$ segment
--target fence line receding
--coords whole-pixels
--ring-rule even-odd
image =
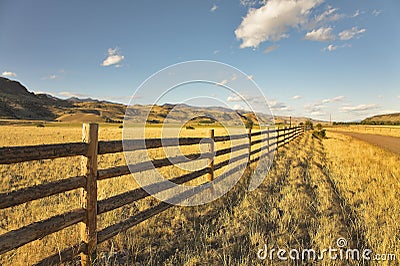
[[[41,260],[35,265],[46,265],[68,261],[73,259],[80,254],[82,265],[91,265],[95,258],[97,245],[173,206],[164,202],[137,213],[129,218],[98,231],[97,224],[97,215],[114,210],[149,196],[145,189],[140,187],[102,200],[97,201],[97,182],[106,179],[167,166],[199,158],[198,153],[172,158],[156,159],[131,165],[119,166],[103,169],[97,169],[98,165],[97,161],[98,155],[125,151],[121,140],[113,141],[98,141],[98,124],[83,124],[82,137],[82,142],[45,145],[10,147],[0,147],[0,164],[10,164],[28,161],[75,156],[82,156],[81,175],[4,193],[0,193],[0,209],[8,208],[39,199],[77,189],[81,191],[81,207],[19,228],[0,235],[0,255],[9,251],[73,225],[80,223],[81,237],[79,243]],[[206,155],[208,162],[206,167],[168,180],[178,184],[182,184],[205,175],[209,182],[219,178],[214,172],[231,163],[248,158],[249,164],[256,162],[260,159],[259,155],[263,150],[272,153],[304,132],[304,128],[299,126],[291,127],[277,128],[273,127],[244,134],[225,136],[214,136],[214,130],[210,131],[208,138],[190,138],[168,139],[124,140],[130,150],[143,149],[153,149],[167,146],[209,144],[209,151]],[[247,143],[217,150],[214,143],[243,139],[247,139]],[[215,164],[214,158],[227,154],[239,151],[243,154]],[[160,192],[168,188],[167,182],[154,184]],[[255,145],[261,146],[253,149]]]

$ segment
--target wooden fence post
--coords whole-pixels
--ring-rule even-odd
[[[276,141],[276,150],[278,150],[279,144],[279,127],[278,125],[276,132],[277,132]]]
[[[286,139],[287,135],[286,137],[287,130],[286,132],[286,126],[284,126],[283,142],[283,145],[286,145]]]
[[[209,134],[211,141],[210,146],[209,144],[209,149],[211,156],[209,159],[208,163],[209,165],[210,171],[208,175],[208,181],[213,181],[214,179],[214,157],[215,145],[214,138],[215,136],[214,129],[211,129],[209,133]]]
[[[252,131],[250,127],[248,130],[248,140],[249,144],[248,157],[248,165],[252,164],[251,163],[251,140],[252,142],[251,133]]]
[[[97,166],[98,144],[98,124],[91,123],[89,124],[83,124],[82,133],[82,141],[87,143],[87,151],[86,155],[82,156],[81,172],[86,178],[86,185],[81,191],[81,207],[87,211],[83,222],[81,226],[81,239],[87,246],[87,250],[81,254],[81,265],[94,265],[96,258],[97,232]]]

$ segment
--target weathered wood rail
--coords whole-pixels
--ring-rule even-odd
[[[114,210],[149,196],[144,188],[139,188],[101,200],[97,201],[97,182],[102,180],[161,167],[169,166],[189,160],[197,160],[201,154],[192,154],[171,158],[157,159],[128,166],[119,166],[106,169],[97,169],[97,159],[98,155],[111,153],[124,152],[122,140],[110,141],[98,141],[98,124],[83,124],[82,142],[18,147],[0,147],[0,164],[10,164],[43,159],[50,159],[73,156],[82,156],[81,175],[4,193],[0,193],[0,210],[35,200],[77,189],[81,189],[81,207],[19,228],[0,235],[0,255],[9,251],[73,225],[81,223],[81,241],[75,245],[43,259],[34,265],[50,265],[72,260],[80,254],[82,265],[91,265],[96,256],[96,246],[120,233],[173,206],[173,205],[163,202],[146,210],[142,211],[127,219],[98,231],[97,226],[97,216],[104,213]],[[288,128],[269,128],[260,131],[228,136],[215,136],[212,129],[208,138],[191,138],[167,139],[125,140],[130,150],[150,149],[168,146],[206,144],[210,145],[209,151],[206,155],[209,161],[207,167],[187,174],[169,179],[176,184],[182,184],[200,177],[207,175],[209,181],[219,178],[213,174],[217,170],[235,162],[247,159],[252,164],[261,158],[257,155],[263,151],[274,152],[281,146],[286,144],[304,132],[304,128],[297,126]],[[214,143],[247,138],[249,142],[220,150],[215,150]],[[226,154],[243,150],[242,154],[215,164],[214,158]],[[169,188],[171,182],[162,182],[154,185],[159,192]],[[256,149],[251,148],[256,145],[262,146]],[[264,135],[268,137],[256,138]]]

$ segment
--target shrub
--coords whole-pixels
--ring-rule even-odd
[[[314,130],[312,134],[314,138],[315,137],[319,139],[325,139],[326,137],[326,130],[324,129],[320,130]]]
[[[252,129],[254,125],[254,122],[252,120],[248,119],[245,121],[245,125],[246,129]]]

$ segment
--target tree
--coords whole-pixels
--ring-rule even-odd
[[[305,127],[309,129],[313,129],[313,124],[310,119],[309,119],[305,121]]]

